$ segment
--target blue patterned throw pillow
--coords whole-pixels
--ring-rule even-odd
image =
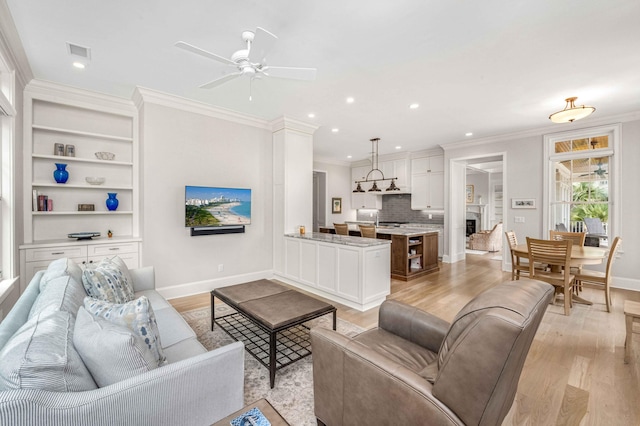
[[[113,303],[121,304],[132,301],[135,296],[132,282],[126,267],[122,261],[118,262],[111,259],[103,259],[99,264],[89,266],[83,271],[82,278],[82,282],[88,295],[93,298]]]
[[[141,296],[140,298],[123,304],[116,304],[88,297],[84,298],[84,307],[90,314],[101,317],[115,324],[125,326],[141,337],[144,342],[153,355],[159,366],[166,364],[166,358],[162,350],[156,319],[154,313],[147,297]]]

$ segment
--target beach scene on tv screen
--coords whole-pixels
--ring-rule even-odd
[[[185,227],[244,225],[250,224],[251,218],[251,189],[208,187],[187,186],[185,190]]]

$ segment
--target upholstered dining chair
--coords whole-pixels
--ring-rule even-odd
[[[387,300],[379,307],[378,326],[351,338],[321,326],[310,329],[313,357],[314,411],[320,425],[340,426],[355,425],[500,425],[513,404],[523,366],[539,325],[553,296],[553,287],[544,282],[524,279],[502,283],[481,293],[464,306],[450,323],[418,308],[393,300]]]
[[[611,245],[607,261],[605,273],[587,269],[582,269],[577,273],[575,275],[576,286],[581,286],[600,289],[604,290],[605,296],[605,301],[607,312],[610,312],[611,299],[610,298],[610,285],[612,277],[611,274],[612,266],[621,242],[621,237],[616,237]]]
[[[348,224],[342,224],[334,223],[334,227],[337,235],[347,235],[348,237],[349,233]]]
[[[367,238],[376,238],[376,229],[375,225],[359,225],[360,233],[361,231],[361,236]]]
[[[539,280],[547,282],[556,287],[556,294],[560,292],[564,294],[564,311],[565,315],[570,315],[572,303],[572,288],[575,277],[571,272],[570,266],[572,245],[574,243],[570,240],[543,240],[527,237],[527,242],[529,257],[529,275],[531,279]],[[534,267],[536,262],[550,266],[550,270],[539,270]]]
[[[586,236],[586,232],[566,232],[550,230],[550,240],[554,240],[559,241],[564,240],[568,240],[572,241],[574,245],[584,246]]]

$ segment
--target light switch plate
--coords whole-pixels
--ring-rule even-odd
[[[525,218],[524,217],[520,217],[516,216],[514,219],[515,223],[523,223],[525,222]]]

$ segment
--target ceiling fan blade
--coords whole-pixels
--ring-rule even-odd
[[[249,56],[249,60],[254,63],[265,63],[266,56],[272,48],[278,38],[273,34],[263,28],[257,27],[255,32],[254,39],[251,45]]]
[[[199,88],[208,89],[218,86],[238,77],[242,75],[244,73],[240,72],[235,72],[237,73],[231,73],[199,86]]]
[[[317,69],[313,68],[282,67],[264,67],[262,70],[266,75],[272,77],[293,79],[302,80],[315,80],[316,76]]]
[[[212,53],[190,44],[182,41],[175,42],[175,46],[182,49],[205,57],[211,59],[221,62],[228,65],[237,65],[229,59],[223,57],[216,54]]]

